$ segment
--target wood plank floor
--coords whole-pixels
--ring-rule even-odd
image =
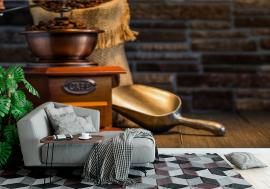
[[[261,148],[270,147],[270,112],[242,112],[238,113],[218,112],[210,112],[206,113],[202,113],[194,115],[188,115],[189,117],[196,118],[212,120],[217,121],[225,125],[227,129],[227,134],[223,137],[217,137],[204,131],[196,130],[182,126],[178,126],[166,133],[155,135],[156,142],[159,148],[224,148]]]

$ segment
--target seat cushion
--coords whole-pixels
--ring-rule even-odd
[[[93,146],[92,144],[72,144],[64,145],[60,144],[56,144],[54,145],[53,156],[53,164],[84,164],[84,163],[86,160],[90,151]],[[41,157],[42,163],[46,163],[46,160],[48,144],[47,146],[46,144],[41,147]],[[51,163],[51,156],[52,144],[51,144],[49,149],[48,158],[48,162]]]
[[[78,164],[83,165],[87,159],[91,149],[92,149],[93,145],[91,144],[74,144],[70,145],[55,144],[54,148],[53,163],[54,164]],[[147,138],[135,138],[134,141],[134,148],[132,154],[132,164],[142,164],[146,163],[153,162],[155,158],[155,143],[151,140]],[[46,163],[47,150],[48,146],[46,144],[41,147],[41,155],[42,163]],[[48,162],[51,162],[51,153],[52,145],[51,143],[49,150],[50,148],[48,155]],[[117,133],[111,134],[113,133],[107,133],[106,131],[105,135],[104,133],[105,137],[117,135]]]

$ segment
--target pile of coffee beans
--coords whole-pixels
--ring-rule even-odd
[[[33,0],[33,2],[44,8],[49,11],[58,12],[60,11],[61,12],[64,6],[65,7],[66,7],[64,2],[62,1],[58,1],[42,0]]]
[[[49,11],[58,12],[64,11],[62,10],[65,9],[70,9],[70,10],[74,9],[83,8],[87,8],[91,7],[96,6],[104,2],[110,1],[108,0],[34,0],[33,2],[44,8]]]
[[[34,25],[29,27],[26,27],[26,30],[29,31],[41,30],[48,31],[53,30],[70,29],[87,29],[86,25],[83,24],[73,20],[71,18],[67,17],[57,17],[52,20],[47,21],[49,22],[41,21],[40,21],[38,25]],[[94,29],[96,28],[91,28]],[[90,29],[89,27],[88,29]]]
[[[96,6],[104,2],[104,0],[69,0],[67,4],[68,7],[75,8],[75,9],[78,8],[87,8],[91,7]]]

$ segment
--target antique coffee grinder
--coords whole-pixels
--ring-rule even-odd
[[[55,17],[54,19],[47,22],[42,21],[38,24],[30,27],[26,27],[26,31],[22,32],[23,35],[25,35],[28,46],[33,55],[36,57],[36,62],[33,64],[29,63],[28,66],[34,66],[32,67],[42,66],[87,66],[98,65],[92,61],[88,61],[86,58],[91,54],[95,47],[97,42],[97,38],[99,33],[104,32],[96,28],[88,28],[82,24],[74,21],[68,17],[64,17],[64,13],[72,11],[75,7],[70,5],[70,1],[66,0],[51,1],[41,0],[37,0],[33,2],[37,3],[36,4],[23,7],[19,7],[12,9],[2,11],[2,13],[5,13],[28,7],[33,8],[39,6],[48,11],[59,13],[59,17]]]
[[[26,76],[31,83],[40,92],[40,100],[32,99],[36,106],[45,102],[52,101],[64,103],[70,105],[96,109],[100,110],[100,127],[103,129],[111,129],[112,125],[112,97],[113,77],[126,71],[119,66],[99,66],[94,62],[86,59],[93,51],[97,43],[98,33],[104,32],[97,28],[88,28],[84,25],[64,16],[64,12],[69,12],[76,8],[80,7],[80,4],[74,4],[74,1],[68,0],[35,0],[36,4],[23,7],[18,7],[7,10],[2,9],[1,13],[3,14],[25,8],[31,8],[39,6],[49,11],[60,13],[53,20],[45,21],[40,21],[38,25],[28,27],[21,34],[25,36],[29,49],[35,57],[35,61],[26,64],[25,70]],[[93,6],[102,2],[102,0],[87,0],[89,6]]]

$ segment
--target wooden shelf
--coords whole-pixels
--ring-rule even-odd
[[[109,104],[105,101],[96,101],[94,102],[62,102],[65,104],[74,106],[83,107],[97,107],[106,106]]]
[[[118,66],[100,66],[80,67],[73,67],[69,66],[71,67],[55,67],[29,68],[25,68],[25,73],[29,75],[41,75],[62,76],[81,76],[85,75],[89,76],[98,75],[110,75],[125,74],[126,72],[124,69]]]

